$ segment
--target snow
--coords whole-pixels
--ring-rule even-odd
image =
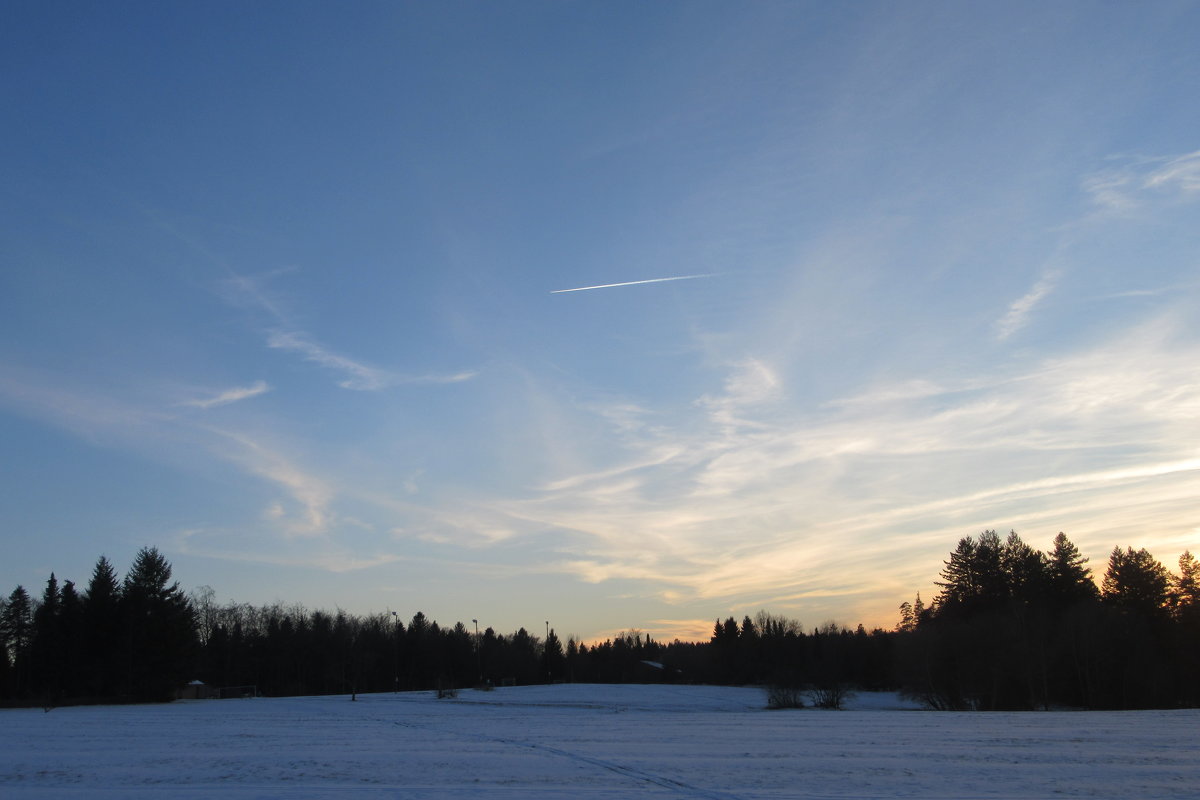
[[[1200,711],[973,713],[923,712],[891,694],[859,694],[844,711],[764,711],[764,693],[754,689],[697,686],[565,685],[461,692],[456,699],[438,699],[430,692],[299,698],[180,701],[163,705],[0,710],[0,798],[300,798],[478,798],[578,797],[584,800],[637,797],[790,798],[1190,798],[1200,797],[1200,766],[1195,756]]]

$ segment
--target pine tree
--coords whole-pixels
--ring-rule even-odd
[[[1001,568],[1006,586],[1006,593],[1018,603],[1031,604],[1038,604],[1046,594],[1048,581],[1048,571],[1046,558],[1043,554],[1023,541],[1016,531],[1011,531],[1001,550]]]
[[[971,613],[995,607],[1008,597],[1009,592],[1003,568],[1003,545],[995,531],[984,531],[977,541],[969,536],[961,538],[941,574],[942,580],[935,583],[942,589],[935,601],[940,611],[954,614]]]
[[[564,655],[561,643],[555,633],[554,629],[550,628],[546,640],[543,646],[543,656],[542,661],[543,673],[549,683],[562,677],[564,662]]]
[[[944,562],[944,567],[941,573],[942,580],[935,583],[942,589],[936,600],[937,605],[944,608],[955,608],[975,597],[979,591],[979,583],[976,571],[976,544],[972,536],[961,537],[949,560]]]
[[[30,685],[33,691],[52,703],[63,694],[61,668],[66,658],[61,627],[61,597],[55,573],[51,573],[42,595],[41,601],[33,615],[33,636],[30,646]]]
[[[84,691],[94,697],[109,697],[118,693],[121,676],[126,672],[120,667],[126,659],[125,638],[122,633],[121,589],[116,572],[106,557],[101,556],[95,566],[83,598],[83,641],[82,666]]]
[[[1145,548],[1135,551],[1129,546],[1124,553],[1117,546],[1111,554],[1108,568],[1102,584],[1102,595],[1105,601],[1119,607],[1146,613],[1153,613],[1163,610],[1167,603],[1172,580],[1169,572]]]
[[[66,580],[63,584],[60,591],[59,629],[62,640],[61,658],[59,668],[64,696],[72,697],[80,696],[83,690],[82,667],[82,656],[85,646],[85,633],[82,601],[72,581]]]
[[[9,641],[7,632],[4,626],[3,621],[7,607],[7,599],[0,595],[0,699],[9,697],[13,692],[10,686],[11,674],[11,665],[9,653]]]
[[[177,582],[171,582],[171,566],[155,547],[143,547],[138,553],[123,585],[121,607],[128,647],[126,667],[127,688],[133,695],[142,699],[168,700],[175,690],[185,684],[193,667],[197,640],[195,615],[189,601]]]
[[[33,636],[32,604],[28,594],[22,585],[18,585],[9,596],[0,619],[0,627],[6,640],[12,667],[11,695],[15,697],[25,696],[29,688],[29,651]]]
[[[1179,575],[1173,579],[1171,593],[1171,605],[1178,610],[1194,608],[1200,600],[1200,564],[1190,552],[1186,550],[1179,558]]]
[[[1090,568],[1085,566],[1088,561],[1064,533],[1059,532],[1054,540],[1054,547],[1048,558],[1048,576],[1051,595],[1058,604],[1069,605],[1082,601],[1098,599],[1099,594],[1092,577]]]

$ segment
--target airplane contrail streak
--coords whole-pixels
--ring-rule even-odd
[[[556,290],[553,290],[549,293],[562,293],[583,291],[608,288],[663,282],[685,280],[711,277],[715,274],[710,273],[657,278],[617,283],[573,288]]]

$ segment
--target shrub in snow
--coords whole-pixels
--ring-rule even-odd
[[[832,682],[811,687],[807,690],[806,694],[815,707],[837,710],[842,708],[846,700],[853,696],[853,692],[848,685],[843,683]]]
[[[768,686],[766,690],[768,707],[772,709],[799,708],[804,708],[803,697],[804,693],[801,688],[779,684],[773,684]]]

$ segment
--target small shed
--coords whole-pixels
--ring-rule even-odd
[[[194,680],[178,690],[176,695],[177,699],[212,699],[217,697],[217,692],[211,687],[199,680]]]
[[[678,669],[664,665],[660,662],[648,660],[641,660],[635,666],[634,672],[636,681],[644,683],[673,683],[681,679],[682,673]]]

